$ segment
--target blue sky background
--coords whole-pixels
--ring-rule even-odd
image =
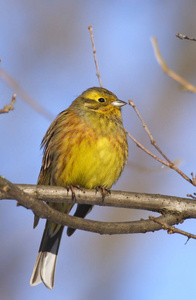
[[[163,74],[155,59],[150,40],[150,36],[156,36],[163,56],[171,68],[194,84],[196,74],[195,57],[196,43],[177,39],[174,35],[178,32],[196,37],[196,4],[195,0],[153,1],[87,1],[6,0],[1,2],[0,19],[0,56],[2,61],[0,66],[10,73],[32,97],[55,116],[69,105],[82,92],[89,87],[98,85],[88,29],[89,24],[93,26],[98,60],[104,87],[110,89],[122,100],[133,99],[152,132],[158,144],[171,160],[179,160],[181,169],[188,175],[195,170],[195,152],[196,102],[195,95],[180,90],[179,85]],[[45,223],[43,219],[36,230],[32,229],[33,213],[21,207],[16,207],[16,201],[1,201],[0,218],[0,234],[1,238],[0,257],[0,286],[1,300],[20,300],[49,299],[83,300],[174,299],[196,299],[196,241],[190,240],[185,246],[186,238],[178,235],[169,235],[165,232],[117,236],[104,236],[78,231],[70,239],[64,234],[61,244],[57,265],[55,286],[52,291],[47,290],[44,285],[30,287],[29,282]],[[42,153],[39,148],[41,140],[50,123],[18,97],[16,102],[14,111],[0,116],[1,148],[0,163],[2,175],[16,183],[36,183],[41,163]],[[166,194],[185,197],[187,193],[196,192],[192,186],[173,171],[168,170],[146,155],[130,141],[129,146],[129,161],[123,174],[114,188],[129,191]],[[147,217],[153,213],[133,210],[111,209],[96,207],[88,217],[97,220],[134,220]],[[131,108],[127,106],[123,108],[124,126],[146,146],[154,151],[140,123]],[[4,82],[0,80],[0,108],[10,102],[13,92]],[[195,234],[195,221],[187,221],[179,227]]]

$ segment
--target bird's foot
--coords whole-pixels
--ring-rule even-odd
[[[67,192],[71,191],[72,197],[72,201],[75,202],[76,202],[76,197],[75,193],[74,188],[71,184],[70,186],[67,186]]]
[[[74,188],[76,188],[80,190],[81,192],[82,190],[82,189],[79,185],[73,186],[71,185],[67,187],[67,191],[68,193],[70,189],[71,190],[72,196],[72,201],[75,202],[76,202],[76,196]]]
[[[111,194],[111,191],[109,189],[102,187],[97,187],[96,190],[97,193],[100,189],[101,190],[102,200],[103,203],[105,198],[105,197],[107,194]]]

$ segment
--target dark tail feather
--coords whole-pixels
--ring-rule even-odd
[[[82,218],[86,218],[84,217],[92,210],[93,206],[93,205],[82,204],[78,204],[77,207],[76,212],[75,210],[74,216]],[[69,227],[67,229],[67,235],[70,236],[74,233],[76,229]]]
[[[42,282],[50,289],[52,289],[54,285],[54,280],[56,265],[57,256],[59,248],[61,238],[63,230],[64,227],[48,221],[47,220],[39,251],[33,271],[30,282],[30,285],[34,286]]]

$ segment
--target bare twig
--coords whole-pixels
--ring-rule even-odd
[[[152,153],[148,150],[142,145],[127,131],[126,131],[128,135],[136,144],[136,145],[149,155],[158,161],[162,164],[174,170],[190,183],[195,186],[196,186],[196,180],[193,180],[190,178],[179,169],[163,152],[159,147],[156,142],[146,124],[140,114],[133,101],[131,100],[129,100],[129,104],[132,106],[140,120],[141,120],[142,124],[148,135],[150,139],[152,144],[156,149],[164,158],[166,161],[163,160],[158,157]],[[192,177],[193,179],[193,176]]]
[[[196,184],[196,174],[195,176],[193,172],[191,172],[192,181],[195,186]]]
[[[191,84],[187,81],[181,77],[176,73],[170,69],[169,68],[166,63],[163,59],[160,52],[157,41],[158,40],[154,37],[152,37],[151,40],[154,50],[155,54],[155,56],[163,71],[164,72],[173,79],[182,85],[184,89],[189,91],[192,92],[196,93],[196,86],[195,86]]]
[[[152,153],[147,149],[139,142],[126,130],[127,135],[130,137],[137,146],[149,155],[158,161],[162,164],[168,167],[170,167],[169,163],[166,162],[161,159],[154,154]]]
[[[177,33],[176,36],[177,37],[181,39],[181,40],[186,39],[192,41],[196,41],[196,38],[189,37],[186,35],[180,34],[182,33]]]
[[[149,216],[149,219],[152,220],[157,223],[161,225],[164,230],[167,230],[168,234],[170,234],[177,233],[185,236],[189,239],[191,238],[196,239],[196,235],[189,233],[185,231],[179,229],[173,226],[168,225],[168,224],[163,221],[152,216]]]
[[[91,26],[88,27],[90,34],[91,40],[93,52],[93,55],[96,68],[97,73],[96,74],[98,78],[100,86],[103,87],[101,78],[99,68],[97,59],[96,55],[96,51],[95,46],[93,32],[93,27]]]
[[[12,99],[9,105],[5,105],[3,109],[0,109],[0,114],[4,113],[8,113],[9,111],[14,110],[14,107],[13,106],[16,100],[16,95],[15,93],[12,97]]]
[[[0,66],[0,75],[1,79],[15,92],[16,92],[17,96],[18,96],[27,103],[36,111],[50,121],[54,120],[52,114],[43,107],[34,99],[26,92],[12,76],[2,68]]]
[[[158,151],[166,160],[167,161],[170,163],[172,163],[169,159],[162,151],[158,146],[156,143],[155,139],[153,138],[152,134],[148,128],[146,124],[140,114],[133,101],[131,100],[129,100],[129,104],[132,106],[136,113],[142,123],[143,128],[145,129],[150,139],[151,143]]]

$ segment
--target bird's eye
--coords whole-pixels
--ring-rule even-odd
[[[99,98],[98,101],[102,103],[106,101],[105,100],[104,98]]]

